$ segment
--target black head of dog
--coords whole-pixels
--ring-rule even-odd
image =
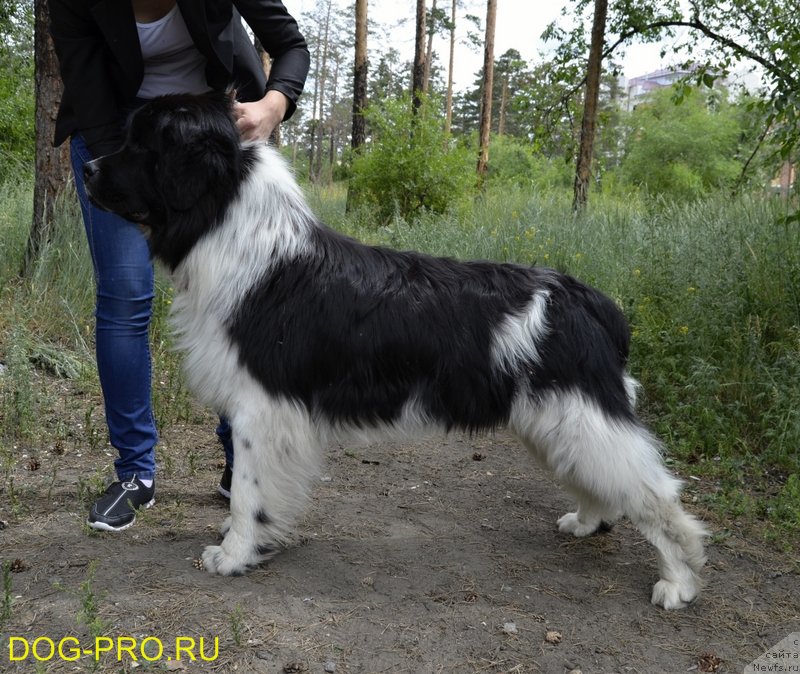
[[[245,153],[231,112],[232,99],[225,93],[198,96],[170,95],[152,100],[134,112],[128,123],[125,141],[119,151],[87,163],[84,168],[85,185],[90,199],[95,205],[144,226],[148,232],[152,253],[172,268],[176,266],[201,236],[212,229],[222,217],[226,207],[235,196],[245,171]]]

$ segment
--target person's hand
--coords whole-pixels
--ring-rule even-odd
[[[267,140],[272,132],[283,119],[288,109],[289,103],[288,98],[280,92],[275,90],[270,90],[261,100],[249,103],[234,103],[233,112],[242,140]]]

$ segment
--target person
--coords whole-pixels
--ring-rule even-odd
[[[279,0],[48,0],[51,32],[64,87],[62,101],[56,119],[54,145],[58,146],[69,138],[73,173],[95,274],[96,288],[96,355],[110,441],[119,454],[114,463],[117,478],[92,506],[87,521],[92,528],[108,531],[123,531],[135,522],[137,508],[153,505],[155,492],[155,447],[158,439],[151,402],[151,359],[148,334],[154,294],[154,273],[147,241],[137,225],[94,207],[87,198],[83,180],[83,165],[92,159],[114,152],[122,143],[126,118],[136,107],[157,96],[173,93],[201,94],[213,90],[235,90],[237,101],[232,109],[241,135],[244,140],[266,140],[279,123],[292,115],[308,74],[310,58],[307,45],[293,17]],[[225,450],[225,466],[219,487],[220,493],[229,498],[233,460],[231,433],[227,420],[221,418],[217,434]],[[242,17],[274,61],[267,77],[260,57],[242,23]]]

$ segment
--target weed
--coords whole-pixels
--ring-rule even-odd
[[[11,617],[12,599],[11,561],[5,560],[2,566],[2,578],[3,584],[2,603],[0,606],[0,632]]]
[[[88,475],[79,475],[77,479],[77,496],[79,501],[87,505],[91,503],[104,491],[105,485],[101,470],[100,469]]]
[[[96,638],[105,634],[109,627],[99,614],[99,598],[94,587],[94,579],[96,571],[96,562],[89,563],[87,574],[87,578],[79,585],[79,597],[81,608],[78,615],[78,619],[87,627],[91,636]]]
[[[245,625],[244,620],[244,613],[240,605],[238,603],[229,615],[229,619],[233,641],[237,647],[241,647],[244,641],[244,637],[243,637]]]

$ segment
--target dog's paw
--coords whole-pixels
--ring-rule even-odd
[[[220,526],[218,532],[219,530],[220,535],[224,537],[228,532],[230,530],[231,526],[232,519],[230,515],[225,518],[225,519]]]
[[[202,555],[202,566],[209,574],[227,576],[236,576],[244,574],[248,569],[247,563],[233,557],[226,552],[222,546],[206,546]]]
[[[679,583],[662,579],[654,585],[651,599],[651,603],[655,605],[661,606],[665,609],[670,610],[680,609],[684,608],[693,602],[697,596],[698,592],[697,588],[693,585],[683,585]]]
[[[577,513],[568,513],[557,520],[559,531],[563,533],[570,533],[577,537],[583,537],[588,536],[594,533],[598,530],[600,523],[596,524],[588,524],[580,522]]]

